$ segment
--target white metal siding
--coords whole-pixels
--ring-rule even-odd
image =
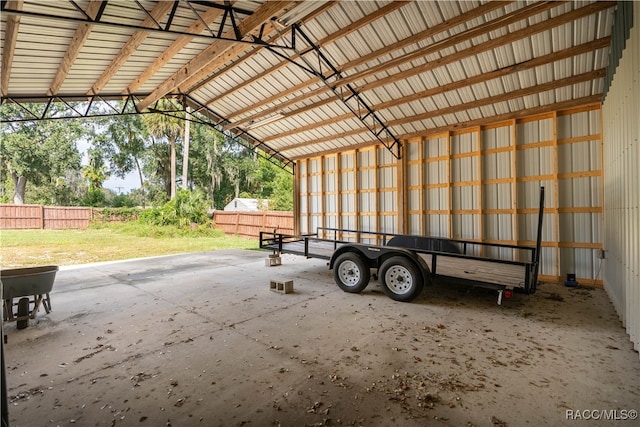
[[[606,251],[606,258],[603,262],[604,285],[636,349],[640,350],[640,177],[639,169],[640,161],[640,121],[637,116],[640,109],[640,7],[634,7],[634,24],[618,67],[617,68],[603,107],[604,161],[605,166],[604,183],[605,190],[604,195],[605,209],[604,242]]]
[[[553,112],[461,131],[418,138],[405,142],[405,160],[396,160],[385,147],[380,146],[300,161],[301,166],[308,162],[308,177],[304,168],[299,169],[301,212],[301,219],[307,218],[305,231],[314,232],[320,226],[394,233],[404,233],[506,244],[534,245],[537,235],[540,187],[545,187],[545,212],[542,231],[543,245],[540,272],[545,280],[563,280],[566,274],[574,273],[583,284],[600,284],[602,279],[597,253],[603,246],[602,146],[600,128],[600,109],[596,104],[565,111]],[[525,260],[524,255],[513,249],[493,249],[478,250],[477,255]],[[405,166],[404,188],[400,188],[398,168]],[[303,208],[308,198],[309,212]]]

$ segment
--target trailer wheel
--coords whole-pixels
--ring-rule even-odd
[[[366,262],[357,253],[347,252],[337,257],[334,266],[334,279],[336,283],[343,291],[351,293],[358,293],[365,289],[369,283],[370,277],[370,269]]]
[[[396,256],[384,261],[379,271],[379,280],[386,295],[394,300],[402,302],[407,302],[412,300],[420,294],[424,285],[421,273],[416,265],[410,260],[401,256]]]
[[[29,298],[25,297],[19,299],[18,303],[17,318],[17,329],[24,329],[28,327],[29,317]]]

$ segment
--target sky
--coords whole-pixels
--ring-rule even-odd
[[[112,190],[118,194],[127,194],[134,189],[140,188],[139,178],[137,172],[133,172],[126,175],[124,179],[119,178],[113,175],[103,183],[103,188]],[[81,164],[83,166],[88,164],[88,158],[87,151],[90,146],[90,142],[82,140],[77,143],[78,150],[80,151],[82,157]]]
[[[114,191],[118,194],[125,194],[129,193],[133,189],[140,188],[139,178],[135,172],[129,174],[123,179],[113,176],[103,183],[103,188],[110,189]]]

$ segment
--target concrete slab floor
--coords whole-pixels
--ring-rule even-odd
[[[53,311],[47,315],[42,310],[24,331],[5,323],[11,426],[191,426],[278,425],[449,426],[638,425],[632,414],[640,408],[640,361],[603,290],[543,284],[533,296],[518,294],[498,307],[495,292],[456,285],[433,285],[412,303],[398,303],[386,297],[375,281],[361,294],[345,294],[336,285],[324,261],[284,255],[282,266],[265,267],[266,252],[227,250],[60,269],[51,296]],[[294,292],[286,295],[269,290],[270,280],[294,280]],[[598,422],[571,419],[599,416]],[[602,416],[628,419],[606,421]]]

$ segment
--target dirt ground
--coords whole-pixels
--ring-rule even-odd
[[[412,303],[398,303],[386,297],[375,281],[361,294],[344,294],[335,284],[325,262],[284,255],[282,267],[265,267],[265,252],[228,250],[62,269],[57,275],[51,299],[53,311],[47,315],[43,310],[27,329],[17,330],[14,324],[5,324],[11,426],[324,426],[484,426],[639,425],[634,416],[640,408],[640,361],[603,289],[569,288],[556,284],[542,284],[534,296],[517,294],[498,307],[495,292],[458,285],[433,285]],[[283,294],[269,290],[269,280],[294,280],[295,293]]]

